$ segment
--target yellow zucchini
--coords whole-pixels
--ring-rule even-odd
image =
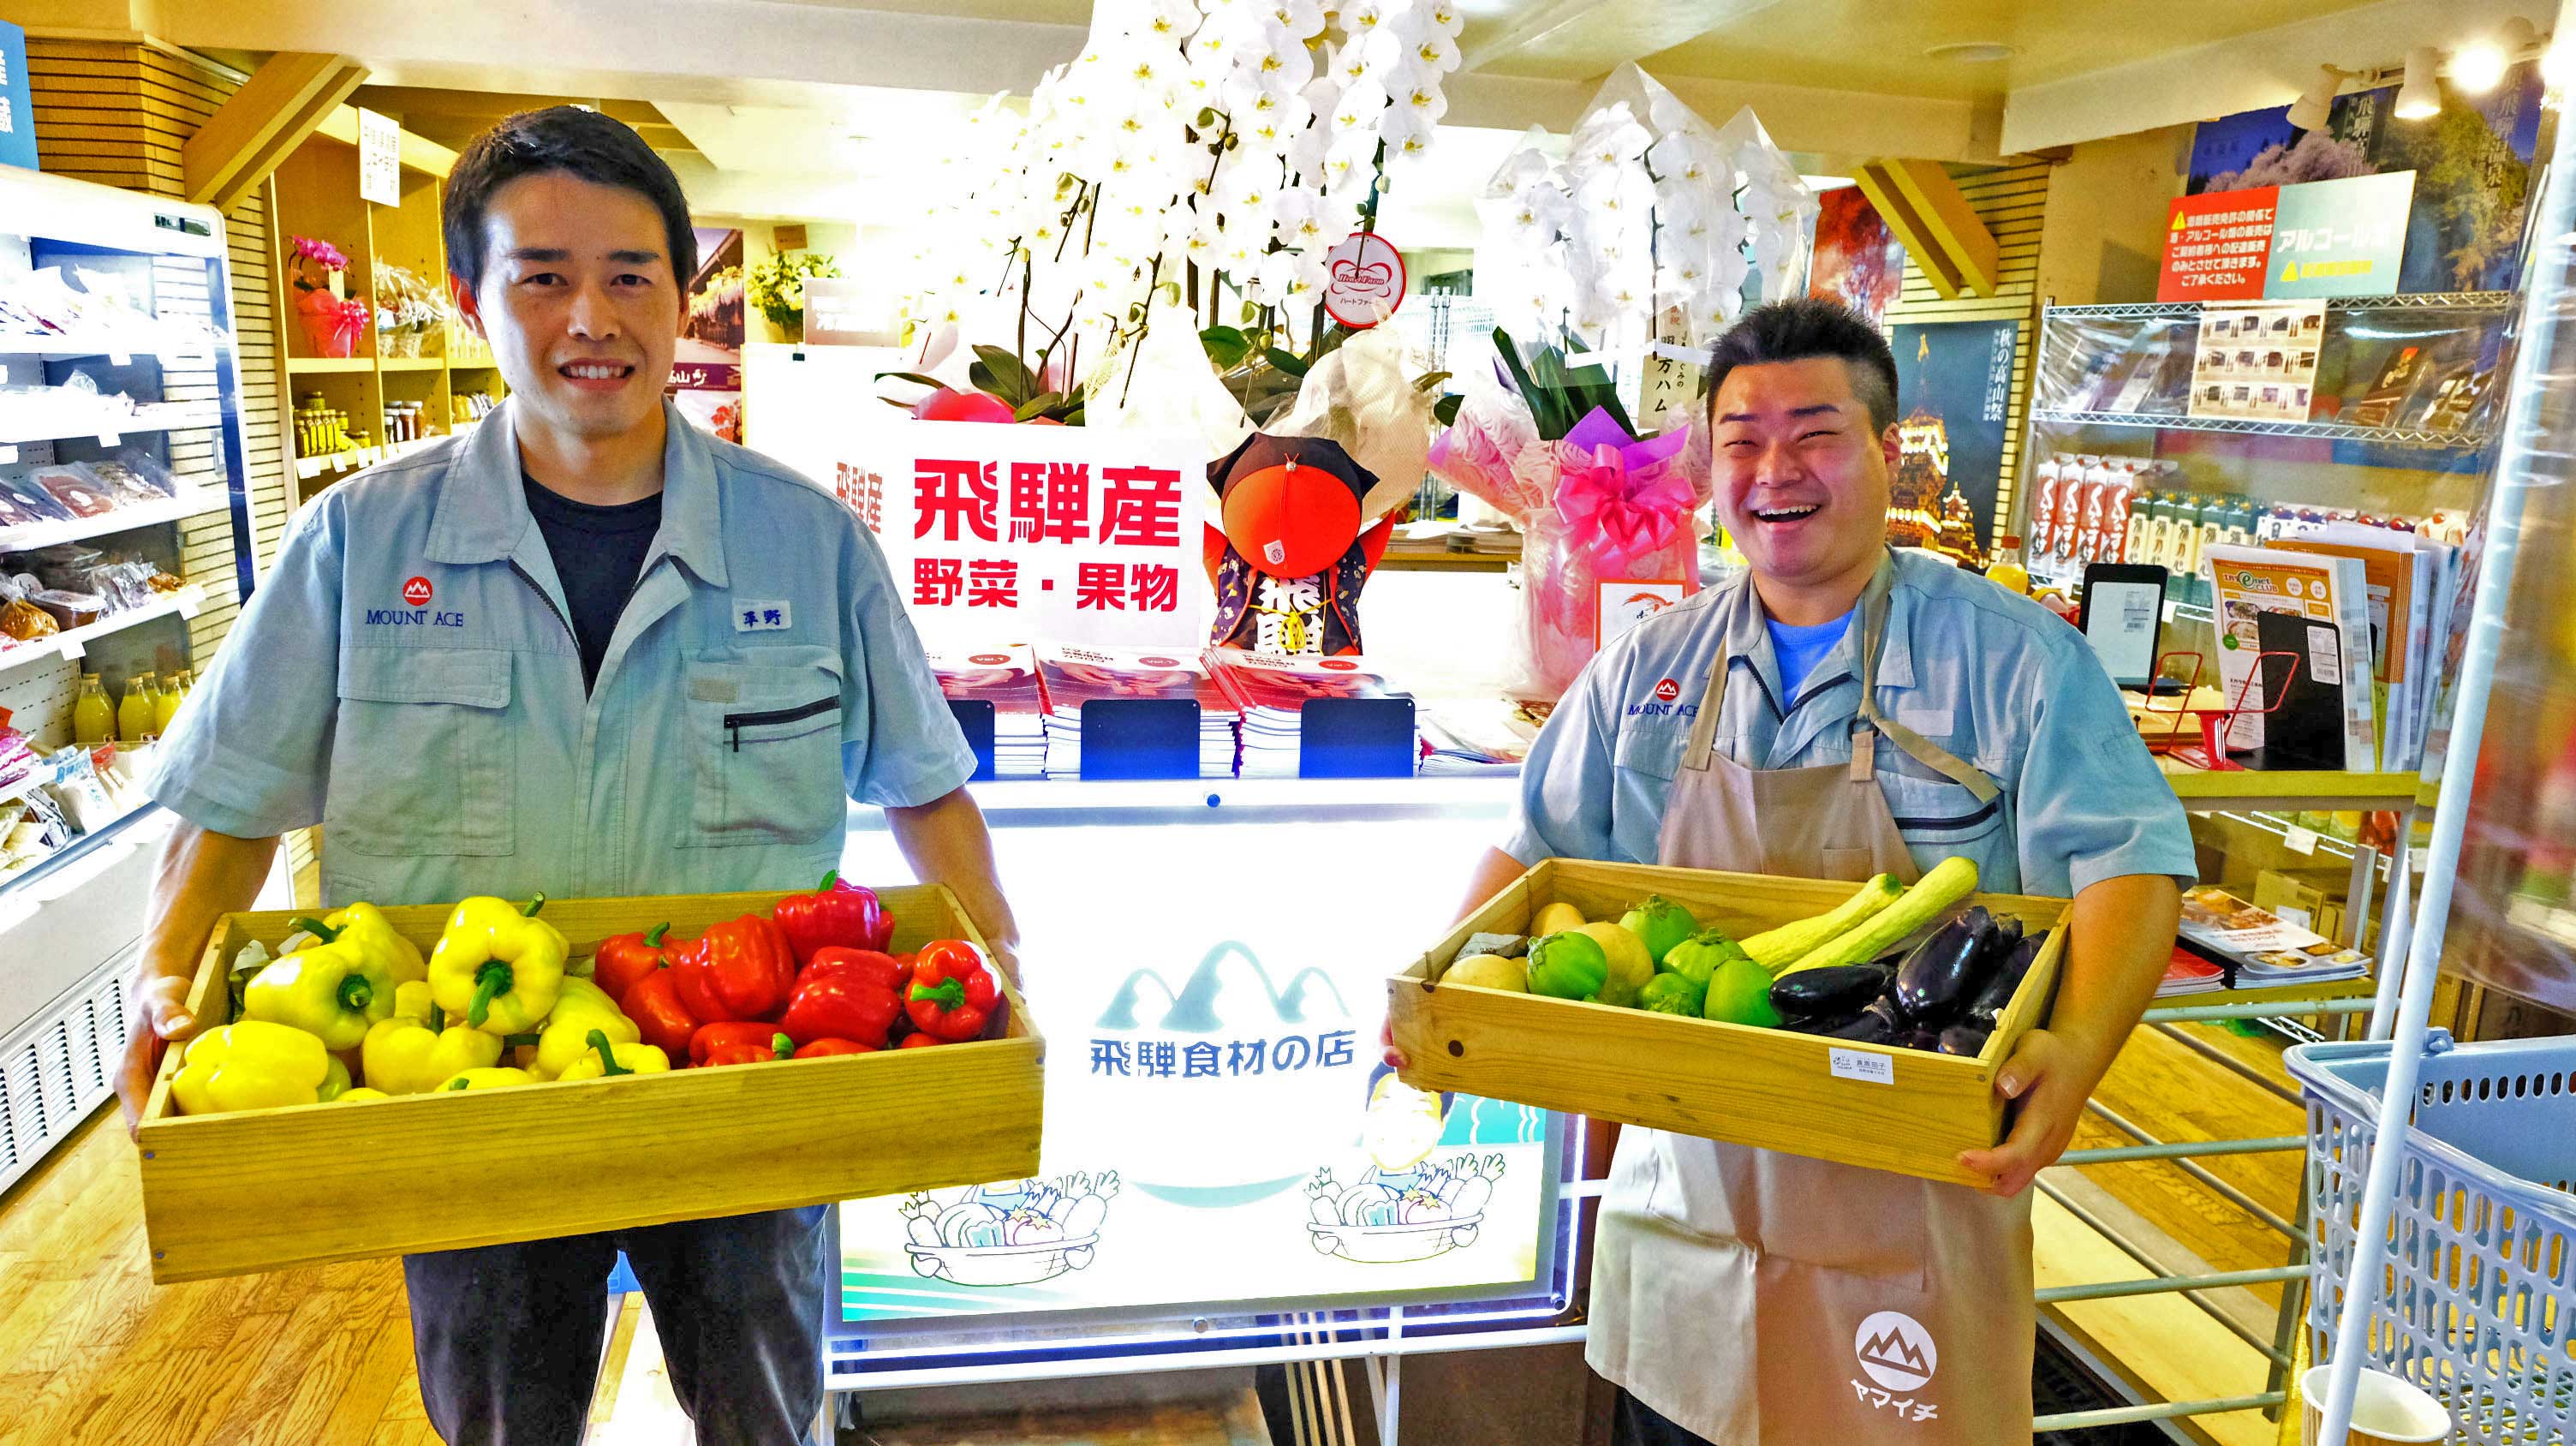
[[[1978,879],[1975,864],[1965,857],[1954,856],[1943,860],[1892,904],[1860,924],[1808,952],[1774,973],[1779,978],[1807,969],[1833,965],[1865,963],[1976,891]]]
[[[1746,954],[1767,970],[1775,971],[1875,915],[1900,897],[1905,890],[1889,874],[1881,873],[1860,886],[1858,890],[1833,910],[1751,936],[1741,941]]]

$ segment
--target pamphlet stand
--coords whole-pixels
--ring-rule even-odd
[[[1411,697],[1321,698],[1307,700],[1300,709],[1300,778],[1412,777],[1417,771],[1416,704]]]
[[[1085,779],[1185,779],[1201,777],[1200,706],[1193,700],[1143,699],[1100,699],[1081,704],[1081,776]]]
[[[969,781],[993,781],[996,777],[995,734],[995,706],[990,700],[950,699],[948,705],[977,760],[977,766]]]

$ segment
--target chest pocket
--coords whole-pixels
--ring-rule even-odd
[[[1897,828],[1908,844],[1961,854],[2003,832],[2007,822],[2004,796],[1981,802],[1974,792],[1908,754],[1883,736],[1876,747],[1876,775]],[[1960,751],[1938,733],[1925,732],[1928,741],[1955,753]]]
[[[333,769],[327,795],[325,827],[328,845],[371,856],[504,855],[514,852],[515,738],[507,720],[513,681],[511,653],[498,649],[350,648],[340,658]]]
[[[691,662],[687,668],[690,757],[694,758],[690,825],[681,840],[684,845],[710,847],[814,843],[843,824],[847,806],[842,765],[843,715],[841,659],[832,649],[767,648],[753,661]]]

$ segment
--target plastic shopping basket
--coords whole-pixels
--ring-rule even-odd
[[[2570,1446],[2576,1436],[2576,1205],[2576,1037],[2456,1044],[2444,1029],[2429,1034],[2392,1209],[2387,1269],[2375,1284],[2368,1338],[2371,1360],[2442,1398],[2469,1440],[2484,1446]],[[2310,1197],[2311,1290],[2307,1318],[2313,1359],[2328,1359],[2351,1260],[2391,1047],[2383,1042],[2305,1045],[2287,1051],[2287,1068],[2304,1086],[2309,1119],[2307,1168]]]

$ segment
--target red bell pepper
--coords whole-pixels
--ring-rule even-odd
[[[925,1032],[916,1032],[905,1037],[898,1048],[906,1049],[917,1048],[936,1047],[948,1042]]]
[[[710,1067],[792,1058],[794,1043],[774,1025],[755,1021],[720,1021],[702,1025],[691,1038],[687,1048],[692,1066]]]
[[[891,939],[893,924],[873,890],[841,880],[836,871],[826,875],[814,893],[785,896],[773,906],[772,917],[785,934],[800,965],[809,962],[820,948],[835,946],[884,951]]]
[[[640,1030],[644,1042],[661,1049],[676,1062],[687,1057],[692,1038],[703,1022],[684,1003],[678,991],[680,971],[666,968],[653,971],[628,988],[620,999],[620,1008]]]
[[[908,998],[908,1014],[918,1030],[948,1043],[979,1039],[1001,994],[996,977],[975,947],[962,941],[944,940],[927,944],[918,954]]]
[[[649,931],[617,935],[602,941],[596,951],[593,982],[613,999],[622,999],[626,991],[648,974],[666,967],[668,950],[685,947],[685,942],[665,947],[664,940],[671,925],[666,921]]]
[[[828,946],[820,950],[801,973],[779,1027],[801,1045],[825,1038],[841,1038],[883,1048],[894,1020],[904,1013],[903,981],[894,959],[878,952]]]
[[[800,1059],[878,1052],[877,1047],[845,1039],[825,1038],[812,1041],[797,1048],[793,1057]]]
[[[773,1019],[787,1003],[795,982],[795,962],[785,935],[771,919],[753,915],[713,926],[671,960],[682,1002],[703,1022]]]

